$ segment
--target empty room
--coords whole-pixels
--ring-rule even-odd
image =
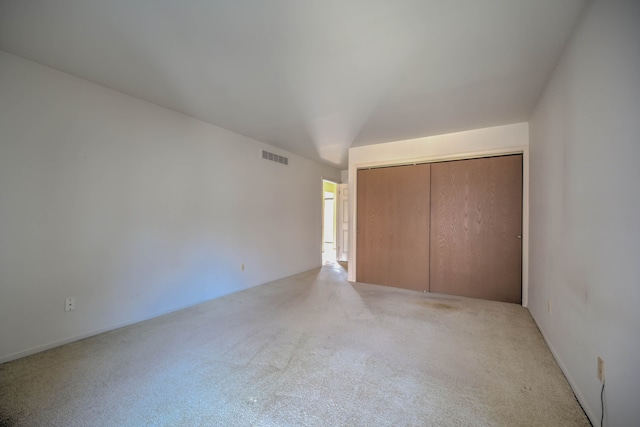
[[[640,145],[640,1],[634,0],[361,0],[196,1],[0,0],[0,426],[634,426],[640,423]]]

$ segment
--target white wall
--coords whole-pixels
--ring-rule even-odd
[[[350,209],[349,280],[356,281],[356,263],[357,203],[357,169],[365,167],[400,164],[406,164],[414,162],[469,158],[495,154],[523,153],[523,198],[524,202],[523,227],[523,305],[527,307],[527,295],[528,205],[528,156],[529,130],[527,123],[500,126],[429,137],[351,148],[349,152],[349,203]]]
[[[339,181],[340,172],[188,117],[16,57],[0,51],[0,326],[0,362],[98,332],[161,314],[321,265],[322,177]],[[290,157],[289,167],[260,159],[262,147]],[[76,310],[65,314],[63,307],[65,297],[76,297]]]
[[[532,116],[530,123],[530,159],[531,181],[530,310],[595,426],[600,424],[600,383],[597,378],[597,356],[605,360],[605,425],[618,426],[638,425],[640,418],[640,220],[640,45],[640,1],[603,0],[594,2],[587,11],[562,57]],[[546,307],[551,300],[551,313]]]

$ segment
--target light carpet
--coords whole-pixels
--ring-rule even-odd
[[[346,281],[346,271],[334,262],[322,268],[260,286],[144,322],[0,365],[0,426],[586,426],[590,424],[526,309],[517,305],[418,292]]]

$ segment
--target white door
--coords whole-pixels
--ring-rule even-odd
[[[334,193],[330,192],[325,192],[324,203],[324,239],[323,237],[324,243],[334,243],[334,217],[335,219],[334,210],[334,204],[335,202],[334,197]]]
[[[348,246],[349,238],[348,240],[349,220],[348,197],[348,184],[338,184],[338,198],[337,215],[338,219],[337,223],[337,260],[342,261],[348,261]]]

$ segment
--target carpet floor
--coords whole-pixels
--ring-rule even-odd
[[[418,292],[346,281],[346,273],[340,265],[333,263],[314,270],[231,295],[173,313],[0,365],[0,426],[586,426],[590,424],[526,308],[517,305]]]

